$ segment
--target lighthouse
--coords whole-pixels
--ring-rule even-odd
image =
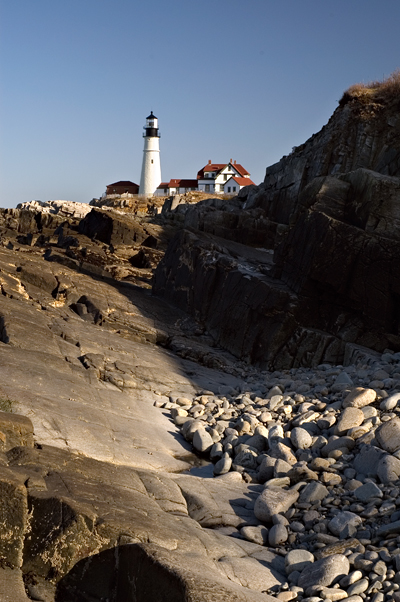
[[[160,160],[159,139],[158,120],[152,113],[147,117],[143,135],[144,139],[144,146],[142,167],[139,191],[139,195],[145,195],[152,196],[161,182],[161,171]]]

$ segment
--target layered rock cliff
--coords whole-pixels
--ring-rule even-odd
[[[371,96],[345,95],[329,122],[321,131],[278,163],[267,169],[264,184],[244,188],[236,199],[224,205],[219,201],[206,201],[185,211],[183,220],[184,230],[177,234],[156,274],[154,290],[197,318],[223,346],[239,357],[262,366],[281,368],[330,362],[341,363],[350,361],[359,345],[381,351],[387,348],[399,351],[399,282],[400,152],[400,95],[375,94]],[[260,248],[255,259],[253,246]]]

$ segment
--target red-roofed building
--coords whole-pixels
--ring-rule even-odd
[[[106,186],[106,196],[113,195],[121,195],[127,193],[135,195],[139,193],[139,186],[131,181],[120,181]]]
[[[242,187],[253,183],[250,179],[250,174],[244,167],[231,159],[228,164],[213,164],[210,159],[207,165],[202,168],[197,174],[198,186],[198,191],[208,192],[225,193],[225,184],[230,178],[235,177],[248,180],[247,184],[242,184],[236,183],[239,191]]]
[[[250,174],[243,166],[232,160],[227,164],[215,164],[210,161],[198,172],[196,180],[182,179],[172,179],[168,182],[162,182],[158,187],[155,193],[156,196],[170,196],[176,194],[183,194],[189,191],[198,191],[214,193],[227,194],[237,193],[243,187],[254,183],[250,178]],[[225,186],[229,180],[233,181],[228,186]],[[228,187],[230,189],[227,193]],[[235,178],[235,181],[231,179]]]
[[[184,194],[190,191],[197,190],[197,180],[189,179],[171,179],[168,183],[164,182],[159,185],[155,193],[156,196],[170,196],[176,194]]]
[[[254,182],[248,177],[238,177],[232,176],[225,182],[224,187],[224,194],[237,194],[241,188],[250,185],[254,185]]]

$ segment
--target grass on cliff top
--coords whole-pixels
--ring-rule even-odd
[[[342,107],[352,100],[357,100],[363,104],[376,103],[386,103],[396,99],[400,100],[400,69],[397,69],[388,77],[381,81],[374,81],[366,84],[362,83],[358,83],[353,85],[346,90],[339,102],[339,106]]]

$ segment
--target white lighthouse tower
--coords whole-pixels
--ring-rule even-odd
[[[140,183],[139,190],[139,195],[145,195],[152,196],[161,182],[161,172],[160,159],[159,140],[158,119],[151,113],[146,119],[143,136],[145,140],[144,145],[144,150]]]

